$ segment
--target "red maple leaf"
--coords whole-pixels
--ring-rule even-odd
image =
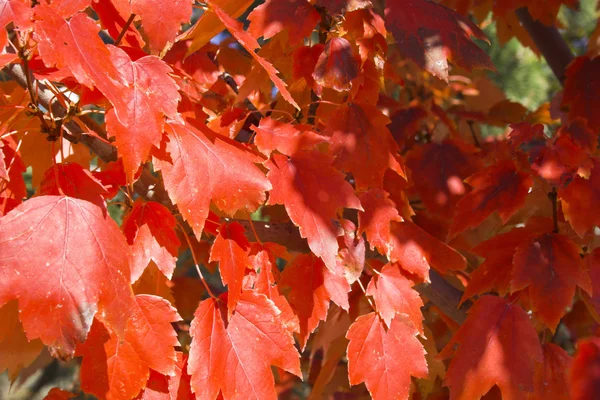
[[[587,180],[578,175],[570,182],[566,188],[558,190],[559,196],[561,200],[562,208],[565,218],[576,232],[581,236],[596,226],[600,226],[600,214],[597,209],[597,205],[600,200],[600,162],[595,159],[593,168]]]
[[[187,374],[188,356],[180,352],[176,352],[177,359],[175,367],[175,376],[161,374],[151,369],[146,386],[135,398],[135,400],[194,400],[195,396],[191,391],[190,381],[191,377]]]
[[[246,268],[250,268],[251,264],[248,255],[249,243],[244,234],[244,229],[237,221],[229,224],[222,224],[219,228],[219,234],[213,244],[210,254],[209,262],[218,261],[222,282],[228,286],[227,306],[229,318],[233,314],[237,302],[241,295]]]
[[[129,243],[132,247],[131,254],[131,281],[134,282],[140,277],[150,261],[154,262],[165,276],[170,279],[175,268],[180,242],[175,231],[177,221],[170,211],[160,203],[152,202],[144,202],[138,199],[128,214],[123,218],[122,229]]]
[[[337,212],[343,208],[362,209],[359,200],[354,193],[352,186],[344,180],[343,174],[331,166],[332,157],[315,151],[311,152],[298,152],[290,158],[274,154],[268,175],[273,187],[270,193],[268,204],[284,204],[288,214],[293,223],[300,228],[301,237],[307,238],[309,246],[314,254],[322,258],[329,269],[335,272],[336,264],[336,257],[339,247],[336,239],[341,233],[337,222]]]
[[[316,83],[325,87],[333,88],[338,91],[347,91],[351,89],[352,80],[358,76],[359,68],[358,63],[355,59],[351,45],[347,39],[338,37],[334,37],[327,42],[315,65],[315,69],[312,75]]]
[[[543,363],[536,364],[535,383],[535,390],[531,399],[541,400],[550,398],[558,400],[567,400],[571,399],[570,394],[568,370],[571,366],[572,359],[570,355],[561,347],[553,343],[545,343],[542,345],[543,355]]]
[[[546,233],[523,242],[516,249],[513,259],[513,269],[511,283],[511,292],[527,288],[533,309],[537,311],[540,318],[553,332],[565,312],[565,308],[570,305],[575,293],[576,287],[580,287],[590,295],[592,291],[591,280],[581,259],[581,248],[565,235],[553,233]]]
[[[177,115],[177,106],[181,98],[178,92],[178,87],[169,75],[173,71],[165,62],[155,56],[145,56],[133,61],[126,52],[119,48],[110,45],[110,55],[112,63],[118,68],[123,80],[127,83],[127,87],[122,90],[122,101],[128,106],[124,108],[117,107],[106,114],[107,134],[116,137],[116,144],[123,162],[128,177],[131,181],[140,164],[145,162],[149,155],[152,146],[160,147],[164,125],[165,116],[175,119]]]
[[[250,23],[248,30],[255,38],[264,37],[264,39],[268,39],[285,29],[288,32],[290,45],[295,45],[303,41],[304,37],[309,36],[317,23],[321,19],[319,14],[315,8],[306,0],[290,0],[286,1],[272,0],[267,0],[266,2],[254,8],[248,16]]]
[[[374,187],[382,187],[384,175],[388,167],[401,175],[405,174],[395,157],[398,152],[398,147],[386,126],[390,120],[375,107],[366,103],[350,103],[340,107],[330,115],[326,117],[326,130],[331,136],[331,153],[336,157],[334,165],[347,172],[352,173],[358,190]]]
[[[275,120],[270,117],[266,117],[261,119],[258,127],[252,125],[251,129],[256,133],[255,140],[255,144],[262,153],[268,156],[276,150],[283,154],[290,156],[302,150],[309,150],[321,143],[327,142],[328,138],[320,135],[308,129],[308,126],[294,125]]]
[[[108,195],[108,192],[101,182],[92,175],[89,171],[78,164],[72,163],[58,164],[45,172],[40,185],[39,195],[63,195],[88,201],[102,208],[106,208],[104,197]]]
[[[220,391],[225,399],[246,398],[273,400],[277,398],[270,366],[273,365],[301,377],[298,351],[294,347],[292,335],[279,318],[280,312],[264,295],[246,290],[240,297],[234,314],[226,328],[216,299],[205,299],[198,307],[190,329],[192,340],[188,365],[188,371],[191,376],[192,390],[204,399],[215,400]]]
[[[192,1],[188,0],[177,0],[165,2],[160,0],[111,0],[123,18],[128,19],[133,13],[140,18],[144,28],[144,32],[148,38],[149,47],[154,54],[158,54],[168,45],[173,43],[180,29],[182,23],[188,22],[192,13]]]
[[[502,298],[490,296],[482,296],[472,307],[466,320],[440,354],[441,359],[452,357],[445,379],[445,385],[449,386],[451,399],[463,400],[480,398],[490,390],[494,385],[498,386],[504,398],[521,398],[534,391],[535,362],[542,362],[542,351],[537,334],[526,312]]]
[[[449,216],[453,214],[457,203],[467,192],[463,180],[477,171],[481,167],[479,159],[475,155],[478,149],[461,141],[448,139],[440,143],[430,143],[415,148],[407,155],[406,164],[411,171],[411,177],[420,196],[422,201],[429,210],[443,216]]]
[[[175,346],[179,345],[176,333],[170,323],[181,319],[169,302],[161,297],[146,295],[138,295],[135,299],[135,305],[123,337],[107,329],[100,321],[95,320],[85,343],[78,345],[76,355],[83,357],[81,368],[81,383],[82,389],[101,398],[111,399],[132,398],[137,395],[147,382],[151,369],[165,375],[174,375],[176,359]]]
[[[579,117],[586,119],[589,128],[597,132],[600,128],[600,117],[596,111],[600,105],[598,98],[598,94],[600,91],[600,80],[596,71],[600,68],[600,57],[593,58],[586,56],[582,56],[574,59],[567,68],[565,74],[565,87],[562,100],[562,105],[569,108],[568,117],[572,121]]]
[[[243,30],[243,26],[239,22],[232,18],[216,4],[215,0],[209,0],[208,3],[213,11],[237,40],[261,66],[267,73],[272,81],[286,101],[299,110],[300,108],[287,89],[287,86],[284,81],[279,78],[277,69],[265,59],[257,54],[255,50],[260,48],[258,42],[247,32]]]
[[[299,255],[284,270],[279,284],[283,290],[289,289],[288,300],[298,316],[300,324],[299,340],[301,349],[304,350],[309,336],[316,328],[320,322],[326,319],[331,299],[344,310],[349,310],[348,295],[350,287],[343,276],[334,274],[326,268],[322,260],[312,255]]]
[[[465,180],[474,189],[464,196],[456,205],[456,212],[450,230],[449,237],[453,237],[467,229],[478,225],[496,210],[504,223],[524,204],[525,198],[533,184],[531,177],[525,172],[517,170],[515,164],[510,160],[500,162],[474,174]]]
[[[425,0],[396,0],[388,4],[385,13],[386,28],[391,32],[396,40],[396,44],[403,55],[413,60],[417,65],[443,80],[447,81],[449,69],[447,61],[448,57],[456,64],[469,70],[477,67],[494,70],[493,64],[484,50],[471,41],[471,36],[490,43],[487,38],[477,25],[447,7]]]
[[[162,174],[166,189],[171,199],[179,208],[182,215],[190,224],[197,238],[200,239],[209,211],[211,201],[220,209],[230,215],[243,208],[253,212],[265,199],[265,191],[270,189],[271,185],[263,173],[253,164],[260,162],[260,158],[248,151],[238,143],[218,135],[202,124],[197,129],[188,124],[168,123],[166,129],[169,140],[166,147],[173,161],[164,161],[154,157],[154,165]],[[244,175],[238,172],[244,170]]]
[[[101,311],[103,321],[117,332],[123,332],[130,315],[134,298],[129,284],[128,245],[118,227],[102,209],[86,201],[62,196],[40,196],[27,201],[0,219],[0,259],[3,267],[0,282],[0,305],[11,299],[19,299],[20,318],[29,339],[40,338],[55,354],[65,357],[72,356],[77,342],[84,342],[97,310]],[[22,248],[26,245],[36,249],[33,253],[22,253]],[[39,279],[41,267],[45,279]]]
[[[391,327],[391,323],[397,314],[401,314],[411,321],[414,327],[416,327],[420,334],[423,334],[423,317],[420,308],[424,305],[418,293],[412,288],[414,283],[402,275],[400,268],[396,265],[392,264],[388,264],[370,280],[366,293],[374,298],[378,313],[389,329]]]
[[[385,325],[376,313],[372,313],[359,317],[352,325],[346,335],[349,342],[347,353],[349,378],[351,386],[364,382],[374,400],[395,399],[403,399],[408,398],[411,384],[411,376],[422,378],[428,377],[428,370],[423,346],[416,337],[418,330],[410,322],[406,322],[399,316],[393,319],[388,330]]]

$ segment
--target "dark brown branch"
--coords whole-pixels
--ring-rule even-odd
[[[121,31],[119,35],[116,39],[114,44],[115,46],[119,46],[124,36],[125,35],[134,19],[135,19],[136,15],[132,13],[129,18],[126,22]]]
[[[516,10],[516,14],[521,24],[526,30],[543,56],[555,75],[562,84],[564,83],[565,71],[570,62],[573,60],[574,56],[564,39],[556,27],[552,26],[550,27],[543,24],[539,21],[534,21],[526,7]]]
[[[117,161],[117,151],[115,147],[109,143],[84,131],[75,121],[67,121],[64,126],[65,130],[64,137],[68,140],[74,143],[82,143],[88,147],[94,153],[105,162]],[[40,105],[47,109],[52,109],[52,112],[55,117],[61,118],[67,115],[67,110],[59,103],[53,100],[55,96],[53,92],[45,85],[36,80],[32,80],[31,87],[38,95],[36,107]],[[20,85],[25,88],[28,88],[27,75],[22,65],[18,64],[11,64],[4,69]]]

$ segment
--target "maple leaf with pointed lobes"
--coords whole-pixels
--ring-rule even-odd
[[[442,274],[449,274],[453,271],[460,271],[465,269],[467,265],[465,258],[455,250],[446,244],[430,234],[417,225],[410,221],[398,222],[392,221],[390,227],[391,238],[389,244],[388,257],[391,262],[397,262],[406,270],[418,276],[425,281],[428,281],[428,272],[430,266]]]
[[[594,165],[588,180],[578,175],[563,189],[559,189],[558,193],[561,200],[562,210],[566,219],[578,235],[583,237],[585,233],[592,229],[596,226],[600,226],[600,211],[598,207],[600,203],[600,160],[594,159]]]
[[[248,30],[255,38],[264,37],[264,39],[269,39],[285,29],[289,35],[289,44],[293,46],[299,43],[303,43],[304,37],[309,36],[321,18],[316,9],[306,0],[290,0],[286,1],[272,0],[267,0],[266,2],[254,8],[247,18],[250,22]]]
[[[326,130],[331,136],[330,141],[331,145],[330,150],[335,157],[334,165],[343,170],[352,173],[356,183],[356,188],[360,190],[382,186],[385,172],[388,168],[393,170],[402,176],[404,172],[394,156],[398,151],[398,147],[387,127],[389,119],[374,106],[366,103],[349,103],[340,107],[325,119]]]
[[[93,0],[91,6],[97,15],[103,27],[113,39],[117,39],[125,27],[129,15],[125,16],[120,15],[118,11],[115,7],[112,1]],[[135,27],[135,25],[130,23],[121,40],[121,44],[135,48],[143,48],[145,43],[141,35]]]
[[[220,274],[223,284],[228,286],[227,306],[229,319],[230,318],[241,295],[246,268],[250,268],[251,264],[248,255],[249,242],[244,234],[244,227],[235,221],[229,224],[224,223],[219,228],[219,234],[213,244],[210,254],[210,262],[218,261]]]
[[[108,329],[99,321],[95,320],[86,343],[78,345],[76,355],[83,357],[81,368],[81,386],[84,391],[109,400],[127,398],[132,398],[137,395],[147,382],[151,369],[165,375],[174,374],[176,358],[175,347],[179,345],[176,332],[170,323],[181,319],[169,302],[161,297],[148,295],[138,295],[135,299],[135,307],[123,338]]]
[[[277,69],[265,59],[257,54],[255,50],[260,48],[258,42],[247,32],[243,30],[243,26],[239,22],[232,18],[216,4],[215,0],[208,0],[207,2],[211,8],[227,28],[228,30],[236,39],[250,54],[254,59],[267,73],[269,77],[280,93],[285,100],[300,111],[300,107],[295,101],[287,89],[287,86],[284,81],[279,78]]]
[[[573,142],[591,156],[594,153],[598,146],[598,133],[593,131],[587,127],[586,120],[583,118],[576,118],[568,125],[562,125],[557,133],[557,136],[569,136]]]
[[[306,255],[302,254],[296,257],[284,270],[279,284],[283,290],[289,289],[288,300],[298,316],[300,324],[299,342],[301,350],[305,348],[308,338],[318,325],[320,321],[324,321],[327,317],[330,301],[334,301],[341,308],[347,311],[349,309],[348,294],[350,287],[343,275],[334,274],[326,268],[321,259],[311,254]]]
[[[479,265],[471,275],[460,302],[461,304],[468,299],[478,294],[482,294],[492,290],[494,290],[502,296],[506,295],[510,290],[510,283],[512,278],[513,258],[516,248],[525,241],[530,240],[532,236],[532,232],[523,228],[516,228],[506,233],[500,234],[495,236],[472,249],[473,253],[485,258],[485,261]]]
[[[420,308],[424,305],[418,293],[412,288],[414,283],[402,275],[400,268],[397,265],[389,263],[379,273],[374,275],[367,288],[366,294],[373,297],[378,312],[388,328],[391,328],[391,323],[397,314],[401,314],[411,321],[421,335],[423,335],[423,317]]]
[[[269,255],[270,253],[266,250],[260,250],[257,254],[250,257],[255,268],[259,271],[253,286],[253,289],[257,292],[263,294],[269,298],[281,312],[280,319],[290,332],[300,332],[300,327],[298,318],[291,307],[286,297],[282,295],[279,290],[279,286],[276,281],[275,274],[279,272],[274,261],[274,255]]]
[[[367,192],[360,193],[359,198],[365,211],[358,213],[358,235],[365,233],[368,241],[372,250],[376,249],[383,255],[387,254],[388,248],[388,244],[391,234],[390,227],[391,221],[403,221],[398,212],[393,202],[389,198],[389,193],[381,189],[373,189]]]
[[[446,274],[452,271],[466,269],[466,259],[454,250],[410,221],[404,221],[399,215],[387,192],[380,189],[373,189],[368,192],[360,194],[360,200],[365,210],[359,212],[359,234],[365,232],[372,249],[376,248],[382,255],[386,255],[390,261],[394,263],[398,262],[403,269],[417,276],[424,281],[428,281],[430,266],[442,273]]]
[[[515,148],[523,144],[528,143],[536,139],[541,140],[545,139],[544,132],[544,126],[540,124],[531,125],[530,123],[526,122],[518,122],[510,125],[511,131],[508,136],[511,143]]]
[[[347,351],[349,379],[351,386],[364,382],[374,400],[399,399],[408,399],[411,385],[411,376],[419,378],[428,378],[428,372],[424,348],[416,337],[418,330],[408,321],[404,322],[401,316],[397,316],[391,322],[390,328],[386,329],[385,324],[375,312],[359,317],[351,326],[346,335],[349,342]]]
[[[565,312],[566,308],[570,305],[575,294],[576,287],[580,287],[591,296],[592,290],[591,280],[581,259],[581,248],[566,236],[554,233],[546,233],[519,244],[514,254],[511,290],[513,292],[527,288],[533,309],[537,312],[539,317],[553,332]]]
[[[333,157],[315,151],[311,152],[304,151],[295,154],[290,158],[280,155],[273,155],[273,161],[269,166],[270,171],[267,176],[273,187],[267,204],[283,204],[291,220],[299,229],[302,237],[307,238],[309,246],[313,253],[322,258],[328,268],[335,273],[336,267],[336,258],[339,247],[337,238],[341,233],[336,223],[338,210],[345,208],[352,208],[362,210],[359,199],[357,198],[351,185],[345,181],[342,173],[331,166]]]
[[[321,143],[327,142],[328,138],[320,135],[312,131],[309,126],[295,125],[285,122],[275,120],[270,117],[261,118],[258,128],[254,125],[250,127],[256,134],[254,142],[259,150],[268,157],[275,149],[285,155],[291,156],[302,150],[309,150]]]
[[[542,362],[542,352],[537,333],[525,311],[502,298],[491,296],[481,296],[470,310],[466,320],[439,355],[442,360],[452,357],[445,379],[445,385],[450,387],[450,400],[466,400],[479,399],[495,385],[499,386],[503,399],[519,399],[534,391],[535,362]]]
[[[151,51],[155,54],[161,53],[166,45],[173,43],[182,24],[189,22],[192,12],[192,0],[173,0],[169,1],[155,0],[111,0],[123,18],[127,19],[132,14],[138,15],[141,20],[144,32],[148,38],[148,43]]]
[[[171,68],[163,61],[155,56],[145,56],[135,60],[131,59],[128,53],[117,47],[109,46],[111,61],[118,68],[123,79],[128,83],[128,87],[122,89],[122,96],[127,108],[123,109],[117,108],[108,112],[106,116],[107,135],[116,137],[116,144],[120,155],[123,159],[124,168],[129,180],[132,180],[140,165],[146,161],[153,146],[159,148],[162,137],[165,116],[176,120],[178,116],[177,107],[181,97],[174,81],[168,74],[172,72]]]
[[[393,35],[400,52],[405,56],[411,59],[418,65],[440,79],[448,81],[448,57],[454,63],[468,70],[475,68],[495,69],[489,57],[484,50],[471,41],[471,36],[490,43],[486,36],[473,22],[444,6],[425,0],[398,0],[388,3],[385,12],[386,27]]]
[[[176,353],[177,360],[175,366],[175,376],[170,376],[161,374],[151,369],[146,387],[135,397],[135,400],[194,400],[195,396],[191,391],[190,381],[191,377],[187,373],[188,355],[180,352]]]
[[[101,182],[94,177],[89,170],[85,169],[78,164],[70,163],[63,164],[61,163],[54,166],[45,172],[40,185],[39,195],[61,195],[61,190],[63,195],[88,201],[103,209],[107,207],[103,196],[108,196],[108,192]],[[55,179],[58,178],[58,183]]]
[[[7,141],[4,140],[0,142],[4,144],[2,145],[0,155],[3,155],[3,163],[5,166],[6,170],[4,186],[2,189],[2,196],[6,198],[13,198],[18,204],[22,202],[22,199],[27,198],[27,187],[25,182],[23,176],[27,169],[25,164],[19,153],[9,146]]]
[[[7,374],[10,380],[14,382],[23,368],[28,367],[40,354],[44,347],[41,341],[36,339],[30,341],[24,332],[19,317],[18,305],[16,301],[11,301],[0,308],[0,374],[7,370]]]
[[[314,71],[319,58],[324,49],[324,44],[317,43],[312,46],[302,46],[297,48],[292,54],[293,64],[292,69],[293,79],[298,80],[302,78],[306,80],[307,85],[313,89],[317,95],[321,95],[322,87],[316,84],[312,75]]]
[[[95,87],[100,90],[113,105],[117,113],[121,110],[127,110],[128,105],[123,97],[123,90],[127,87],[127,83],[112,61],[110,51],[98,35],[99,29],[95,22],[83,13],[78,13],[67,21],[46,4],[42,3],[35,6],[35,26],[34,37],[37,41],[40,55],[47,67],[67,68],[79,83],[91,89]]]
[[[528,398],[528,400],[544,400],[548,399],[563,400],[567,400],[571,399],[569,392],[569,381],[568,372],[572,361],[571,357],[564,349],[553,343],[545,343],[542,345],[543,357],[543,363],[536,364],[535,380],[535,390]]]
[[[227,214],[232,215],[239,210],[255,211],[265,200],[265,191],[271,189],[271,185],[263,172],[253,164],[263,161],[259,157],[249,151],[239,143],[217,134],[201,124],[196,128],[188,124],[169,123],[165,125],[168,141],[166,148],[173,161],[165,161],[154,157],[154,166],[161,172],[169,198],[177,205],[184,219],[190,223],[196,237],[200,240],[209,211],[211,200],[215,206]]]
[[[341,247],[337,259],[338,270],[343,273],[348,283],[351,285],[359,279],[362,274],[364,268],[366,247],[364,239],[361,235],[357,235],[354,223],[348,220],[344,219],[341,224],[344,231],[343,237],[337,239]]]
[[[135,282],[140,277],[150,261],[154,261],[163,274],[170,280],[175,268],[180,242],[175,231],[177,223],[176,219],[166,207],[159,203],[150,201],[146,202],[138,199],[134,202],[133,207],[123,219],[122,228],[128,242],[132,246],[131,271],[131,283]]]
[[[467,192],[463,180],[480,169],[481,163],[476,156],[477,148],[455,139],[448,139],[440,143],[429,143],[415,148],[409,152],[406,158],[406,164],[411,172],[411,177],[423,203],[431,212],[450,217],[454,212],[456,204]]]
[[[593,309],[596,315],[600,316],[600,248],[596,248],[590,253],[585,256],[584,261],[586,263],[586,267],[589,272],[592,285],[592,295],[587,298],[584,295],[584,300],[585,300],[589,308]]]
[[[359,70],[359,66],[354,56],[352,48],[350,43],[347,39],[339,37],[334,37],[327,42],[321,54],[318,59],[312,76],[316,83],[325,87],[332,88],[338,92],[347,91],[351,89],[352,80],[358,76]]]
[[[597,72],[600,67],[600,56],[593,58],[586,56],[582,56],[574,59],[566,69],[565,76],[564,91],[562,101],[562,106],[569,108],[568,116],[570,121],[572,121],[579,117],[586,119],[588,128],[596,132],[600,129],[600,117],[597,110],[600,105],[600,81]]]
[[[20,318],[29,339],[40,338],[43,343],[51,348],[51,352],[62,357],[72,357],[76,343],[84,341],[97,311],[101,311],[103,321],[118,333],[122,333],[129,318],[134,299],[129,282],[128,247],[124,237],[115,223],[102,209],[86,201],[62,196],[41,196],[30,199],[0,219],[0,262],[2,266],[0,284],[0,306],[12,299],[19,299]],[[34,253],[21,253],[24,245],[37,249]],[[38,279],[42,272],[45,279]]]
[[[191,376],[191,385],[197,399],[215,400],[220,392],[225,400],[251,399],[256,400],[276,400],[277,396],[270,366],[273,365],[300,377],[301,373],[298,352],[295,347],[292,335],[279,318],[280,312],[273,303],[263,295],[250,291],[245,291],[240,298],[235,312],[226,328],[216,299],[207,299],[200,303],[190,328],[192,339],[188,364],[188,372]]]
[[[12,22],[19,28],[26,29],[31,25],[30,19],[32,12],[29,0],[0,0],[0,50],[5,48],[8,43],[8,34],[5,28]],[[11,59],[7,59],[6,62],[12,61]],[[0,62],[5,61],[0,58]],[[2,57],[5,55],[0,55]]]
[[[456,203],[456,210],[449,234],[450,239],[469,228],[477,226],[496,210],[504,224],[508,222],[509,218],[523,206],[526,197],[533,184],[532,178],[525,172],[519,171],[511,160],[501,161],[474,174],[465,180],[474,189]]]

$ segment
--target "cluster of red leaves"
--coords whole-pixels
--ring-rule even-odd
[[[190,28],[181,27],[192,20],[193,1],[123,0],[0,0],[0,66],[25,73],[26,80],[2,82],[0,113],[0,371],[8,369],[12,380],[46,348],[61,360],[80,356],[80,390],[105,399],[289,399],[300,378],[312,386],[311,398],[328,398],[341,391],[349,398],[397,399],[420,398],[478,399],[499,390],[505,399],[589,399],[598,397],[600,346],[597,337],[581,340],[576,358],[550,340],[560,324],[578,339],[600,322],[600,247],[595,230],[600,225],[599,84],[600,57],[580,56],[568,66],[562,97],[534,112],[505,99],[476,68],[494,70],[490,60],[473,39],[488,40],[466,13],[480,17],[492,10],[502,42],[514,35],[528,44],[514,11],[526,6],[533,18],[551,26],[562,3],[573,7],[577,1],[512,0],[504,2],[456,0],[439,3],[421,0],[321,0],[269,0],[250,10],[251,0],[210,0],[196,6],[204,11]],[[429,286],[435,273],[463,292],[461,303],[472,304],[466,320],[444,313],[445,293],[418,291]],[[250,224],[252,235],[241,225],[254,213],[283,229],[261,242],[271,225]],[[505,137],[483,141],[477,139],[481,125],[508,127]],[[53,388],[47,399],[68,399],[73,394]],[[86,113],[104,113],[102,124],[92,123]],[[53,94],[43,107],[41,90]],[[31,171],[30,194],[23,173]],[[211,41],[225,29],[231,36]],[[237,18],[247,13],[247,29]],[[119,224],[109,214],[120,209]]]

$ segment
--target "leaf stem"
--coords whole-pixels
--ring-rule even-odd
[[[183,234],[189,247],[195,267],[200,279],[202,282],[207,292],[212,299],[219,300],[213,293],[205,279],[201,271],[192,245],[186,232],[182,226],[177,222],[177,225]]]
[[[366,288],[365,290],[364,286],[359,278],[357,281],[368,302],[374,311],[378,313],[377,309],[371,300],[367,295],[366,292]]]
[[[556,187],[553,187],[551,192],[547,194],[552,203],[553,219],[553,225],[554,227],[553,232],[555,233],[559,233],[558,219],[557,200],[557,192]]]
[[[481,148],[481,146],[473,126],[474,122],[475,121],[469,120],[467,122],[469,126],[470,130],[474,143],[474,144],[477,148]]]
[[[54,175],[58,191],[61,196],[66,196],[66,195],[62,189],[60,184],[58,171],[58,167],[56,161],[56,152],[55,145],[56,141],[51,141],[51,149],[53,156],[52,158]]]
[[[261,248],[263,244],[258,235],[253,222],[249,213],[247,213],[247,218],[249,222],[250,226],[256,240],[261,246]]]

